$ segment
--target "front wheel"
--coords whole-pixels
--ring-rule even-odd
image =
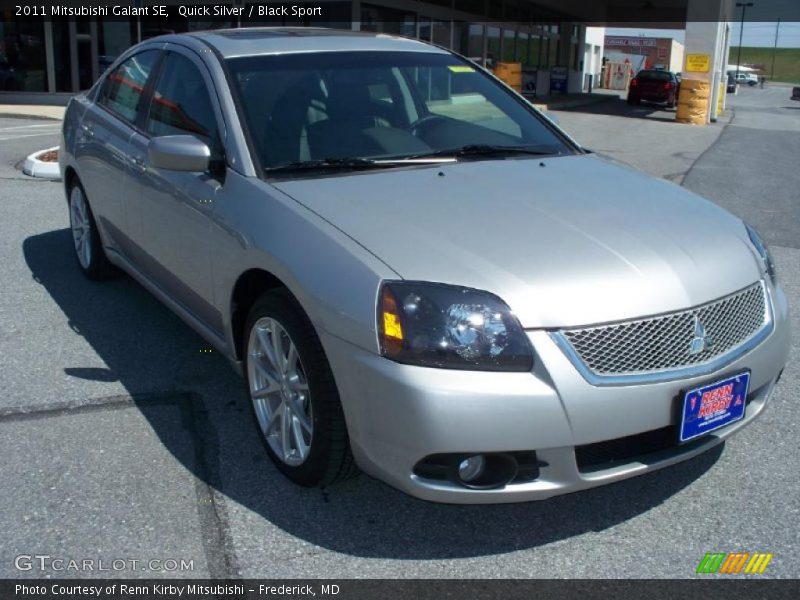
[[[273,291],[262,296],[251,309],[246,325],[246,377],[247,389],[258,433],[272,461],[285,476],[297,484],[310,487],[327,485],[357,472],[351,453],[343,412],[332,373],[317,335],[307,317],[285,291]]]
[[[88,279],[96,281],[107,279],[111,274],[113,270],[105,254],[95,220],[82,186],[76,182],[70,187],[69,200],[69,208],[70,224],[74,248],[78,264],[82,272]]]

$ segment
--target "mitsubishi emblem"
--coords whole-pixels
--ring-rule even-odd
[[[694,336],[691,342],[690,347],[689,354],[694,355],[702,352],[708,348],[710,348],[713,343],[711,336],[707,335],[704,327],[698,316],[694,316]]]

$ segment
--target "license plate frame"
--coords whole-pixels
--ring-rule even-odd
[[[691,389],[682,394],[681,411],[678,426],[678,443],[685,443],[693,440],[743,419],[746,413],[746,401],[749,390],[750,376],[750,371],[746,370]],[[701,415],[704,404],[708,414]],[[730,402],[725,406],[726,397],[730,395]],[[725,388],[731,384],[730,394]],[[715,404],[719,407],[715,410]]]

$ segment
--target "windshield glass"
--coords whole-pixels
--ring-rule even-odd
[[[523,103],[477,68],[453,55],[415,52],[331,52],[233,58],[228,60],[239,95],[257,158],[265,169],[329,159],[378,159],[416,157],[477,145],[522,148],[546,154],[566,154],[574,151]]]

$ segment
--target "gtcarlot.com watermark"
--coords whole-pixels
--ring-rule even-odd
[[[133,571],[172,572],[186,572],[194,570],[194,560],[177,559],[173,558],[153,559],[121,558],[106,559],[94,558],[77,558],[60,557],[41,554],[23,554],[15,557],[14,562],[15,568],[20,571],[53,572],[110,572]]]

